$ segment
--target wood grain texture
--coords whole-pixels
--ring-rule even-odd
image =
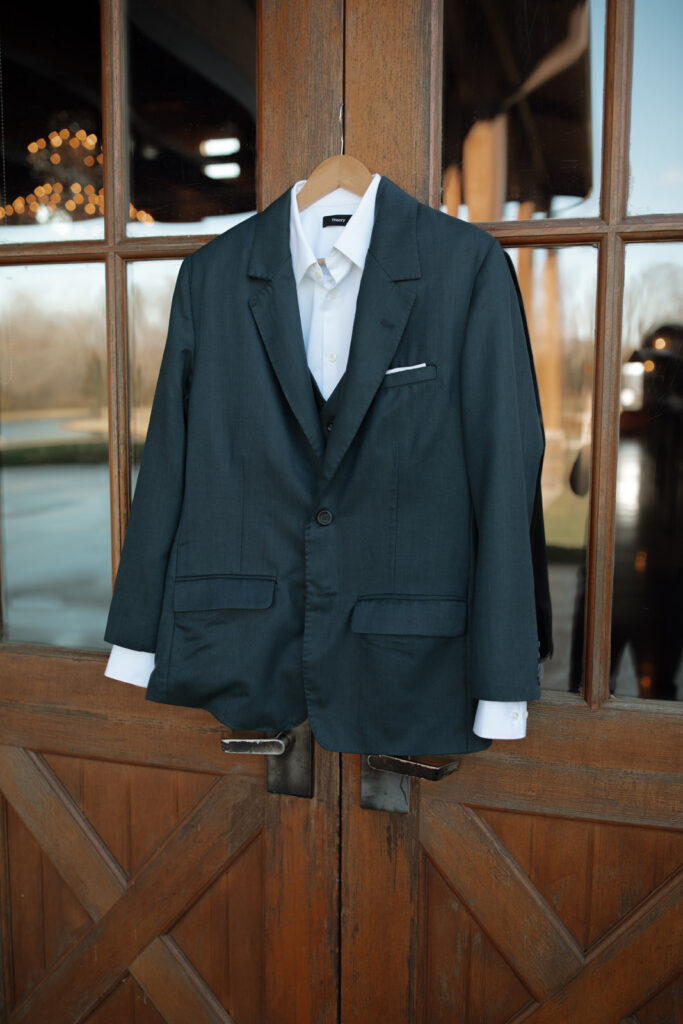
[[[622,312],[624,277],[624,243],[617,231],[617,224],[624,221],[626,212],[629,172],[628,158],[633,37],[633,0],[608,4],[606,8],[605,81],[610,84],[606,90],[603,120],[601,214],[609,232],[599,247],[596,319],[596,339],[592,418],[593,437],[586,591],[587,624],[584,655],[585,698],[596,708],[609,699],[609,652],[613,573],[617,451],[618,447]]]
[[[117,793],[110,774],[127,766],[109,765],[110,776],[100,791],[109,795],[110,800],[93,799],[90,812],[98,826],[97,832],[65,795],[59,782],[47,772],[39,757],[17,750],[5,751],[1,784],[17,798],[18,809],[31,829],[37,833],[51,860],[42,855],[18,821],[12,829],[13,842],[21,844],[12,859],[16,913],[15,920],[20,930],[14,940],[19,954],[15,962],[18,995],[29,991],[87,921],[80,912],[71,925],[64,915],[58,921],[63,936],[62,947],[53,954],[48,943],[55,930],[50,928],[49,913],[57,898],[64,895],[63,876],[71,887],[67,907],[73,914],[74,890],[87,905],[95,919],[105,912],[125,889],[123,875],[102,845],[103,822],[111,811],[111,795]],[[192,1020],[200,1024],[217,1024],[228,1017],[195,973],[187,969],[187,961],[174,945],[175,955],[171,957],[168,944],[155,939],[131,967],[131,971],[155,1005],[163,1007],[174,1005],[188,1013],[179,1018],[176,1011],[165,1019],[176,1022]],[[63,777],[69,774],[81,808],[88,803],[88,787],[83,785],[84,766],[71,759],[56,759]],[[130,986],[114,998],[108,1009],[126,1000],[139,1024],[147,1024],[152,1008],[133,996],[136,987]],[[35,896],[27,900],[36,883],[40,883]]]
[[[553,907],[583,948],[587,951],[683,865],[683,834],[672,831],[485,809],[478,812],[487,822],[531,880]]]
[[[332,0],[323,4],[310,0],[298,0],[294,3],[282,3],[277,0],[261,0],[261,17],[259,21],[258,62],[259,90],[257,124],[257,206],[262,209],[298,180],[305,178],[317,164],[340,151],[338,115],[343,98],[344,35],[341,0]]]
[[[420,886],[420,862],[415,802],[409,815],[364,809],[360,805],[360,755],[343,755],[342,827],[342,895],[341,1018],[345,1024],[364,1024],[369,1021],[413,1021],[422,971],[418,957],[423,947],[418,930],[418,913]]]
[[[339,755],[314,744],[314,793],[311,799],[267,793],[264,838],[264,875],[265,881],[263,927],[265,972],[268,982],[264,996],[263,1019],[285,1024],[314,1020],[320,1024],[336,1024],[338,1003],[338,924],[340,911],[339,880]]]
[[[167,1024],[141,989],[130,975],[126,975],[111,993],[107,994],[92,1014],[87,1017],[83,1024]]]
[[[101,917],[115,904],[125,886],[125,877],[92,825],[79,811],[57,781],[36,756],[15,748],[1,747],[0,752],[0,788],[25,825],[36,837],[52,862],[92,918]]]
[[[131,151],[128,112],[127,31],[127,14],[124,0],[112,0],[102,9],[101,26],[101,47],[103,76],[102,131],[104,220],[105,239],[109,249],[105,258],[109,431],[110,503],[110,522],[113,578],[117,570],[130,504],[130,449],[128,403],[128,319],[126,315],[126,265],[114,246],[126,236],[128,220],[130,188],[130,157]]]
[[[683,873],[679,873],[658,891],[649,901],[595,948],[582,973],[559,990],[545,1003],[526,1018],[529,1024],[564,1024],[568,1021],[579,1020],[584,1024],[601,1024],[627,1015],[675,978],[681,971],[680,952],[683,947],[683,916],[680,911],[683,900]]]
[[[596,826],[591,823],[563,818],[549,818],[538,815],[514,813],[485,808],[478,811],[533,883],[547,900],[580,945],[585,949],[588,944],[585,940],[585,923],[589,916],[589,904],[592,874],[593,837]]]
[[[425,857],[428,883],[424,913],[427,919],[426,947],[424,961],[425,978],[424,1009],[416,1019],[422,1024],[453,1024],[454,1012],[460,1012],[463,1020],[484,1021],[488,1024],[503,1024],[532,1001],[530,995],[496,948],[458,898],[434,862]]]
[[[146,700],[143,689],[109,679],[103,673],[107,657],[91,653],[78,655],[55,651],[39,653],[30,649],[21,650],[5,648],[0,653],[0,743],[36,750],[145,765],[248,776],[264,780],[265,766],[262,758],[228,755],[221,752],[220,739],[233,733],[206,711],[158,704]]]
[[[563,983],[579,973],[583,965],[582,951],[568,930],[488,826],[469,808],[451,806],[438,799],[420,808],[420,837],[425,849],[483,929],[530,992],[538,999],[546,998]],[[514,922],[523,922],[523,932],[510,925]]]
[[[32,990],[12,1015],[14,1024],[31,1022],[49,1018],[53,1024],[74,1024],[96,1005],[102,994],[112,988],[128,967],[160,934],[166,932],[224,866],[229,863],[262,825],[262,802],[254,798],[254,784],[250,780],[220,779],[191,814],[184,818],[121,895],[78,943]]]
[[[441,81],[432,68],[435,59],[440,65],[441,31],[440,5],[432,0],[345,0],[346,57],[344,81],[346,136],[346,151],[361,160],[372,171],[385,175],[422,202],[440,204],[441,146]]]
[[[167,1024],[229,1024],[233,1024],[233,1020],[207,986],[200,983],[197,973],[183,953],[173,941],[163,935],[155,942],[149,945],[135,960],[131,966],[131,973],[144,992],[148,994],[156,1010]]]
[[[639,1007],[637,1011],[637,1024],[683,1024],[683,976],[680,976],[659,992],[643,1006]]]
[[[9,855],[9,809],[6,801],[0,794],[0,1014],[4,1013],[6,1009],[14,1003],[14,962],[12,934],[11,895],[12,891]]]
[[[571,817],[674,828],[681,827],[683,820],[681,783],[678,777],[662,776],[650,772],[587,768],[581,765],[554,764],[523,757],[511,752],[507,755],[489,752],[468,759],[458,773],[457,780],[442,779],[441,797],[470,804]]]

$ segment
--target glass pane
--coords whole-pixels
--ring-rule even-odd
[[[256,0],[183,4],[174,0],[129,0],[129,69],[131,205],[128,231],[130,235],[220,233],[255,210],[256,70]]]
[[[155,388],[168,329],[172,296],[181,260],[154,260],[129,263],[127,279],[129,318],[129,393],[132,482],[136,481],[147,430]]]
[[[3,173],[0,179],[0,243],[22,243],[103,237],[100,25],[99,4],[90,0],[74,0],[65,13],[43,0],[37,0],[24,10],[7,8],[1,29],[2,65],[0,80],[0,101],[4,122],[0,146]]]
[[[604,45],[605,0],[529,0],[522,5],[502,0],[447,0],[444,7],[443,159],[443,210],[469,221],[487,221],[572,216],[598,216],[599,201]]]
[[[622,348],[622,380],[616,502],[614,587],[611,638],[611,690],[618,695],[671,700],[683,698],[683,380],[683,243],[627,245]]]
[[[588,462],[591,432],[597,265],[597,252],[592,246],[555,249],[527,249],[511,250],[524,300],[542,408],[546,440],[542,485],[546,537],[553,618],[554,656],[544,663],[543,687],[548,689],[578,691],[582,684],[584,636],[585,573],[588,520]]]
[[[683,212],[683,125],[680,112],[680,98],[683,91],[683,69],[680,56],[681,41],[683,37],[683,4],[678,0],[636,0],[635,12],[630,154],[630,188],[628,211],[632,214]]]
[[[101,264],[73,264],[49,266],[7,267],[0,269],[0,498],[2,542],[3,640],[92,648],[104,647],[103,634],[111,591],[106,343],[104,270]]]

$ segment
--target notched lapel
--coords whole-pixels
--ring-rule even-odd
[[[417,237],[418,202],[384,175],[379,184],[376,199],[374,224],[359,290],[343,392],[323,460],[321,485],[325,486],[332,477],[353,440],[393,358],[407,324],[417,293],[414,281],[421,277]]]
[[[290,194],[287,190],[258,216],[249,267],[249,277],[261,279],[248,301],[272,366],[283,392],[315,455],[321,460],[325,447],[321,424],[309,375],[289,246],[289,212]]]
[[[321,485],[325,485],[332,477],[357,432],[374,396],[384,379],[384,375],[394,355],[406,326],[416,295],[414,288],[409,282],[393,282],[369,250],[361,281],[343,390],[333,429],[329,437],[323,461]]]
[[[417,240],[418,201],[383,175],[377,190],[374,224],[360,286],[343,389],[333,429],[325,443],[308,367],[289,247],[290,189],[285,192],[255,219],[255,230],[248,275],[268,283],[257,287],[249,300],[253,316],[284,394],[316,456],[322,460],[320,487],[329,482],[356,434],[400,342],[416,297],[415,280],[421,277]]]

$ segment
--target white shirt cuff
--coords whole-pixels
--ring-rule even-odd
[[[499,739],[520,739],[526,737],[526,722],[528,714],[526,701],[506,702],[479,700],[473,727],[473,731],[482,738]]]
[[[137,686],[146,687],[155,663],[155,653],[134,650],[114,645],[111,650],[107,665],[104,672],[105,676],[133,684]]]

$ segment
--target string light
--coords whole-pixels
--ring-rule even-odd
[[[5,206],[0,206],[0,224],[8,222],[11,217],[13,223],[28,223],[37,219],[47,211],[48,218],[62,208],[75,215],[72,220],[104,215],[104,190],[102,186],[96,190],[93,184],[82,185],[78,180],[65,186],[61,181],[46,181],[36,186],[27,196],[18,195]],[[48,133],[47,140],[42,137],[27,143],[28,162],[43,167],[46,161],[55,168],[61,165],[60,172],[63,177],[67,170],[58,151],[67,145],[64,155],[70,166],[79,161],[89,169],[103,164],[103,152],[93,153],[98,143],[98,135],[80,128],[73,132],[65,127],[58,131],[54,129]],[[153,223],[155,219],[148,211],[140,210],[129,204],[129,218],[140,223]]]

